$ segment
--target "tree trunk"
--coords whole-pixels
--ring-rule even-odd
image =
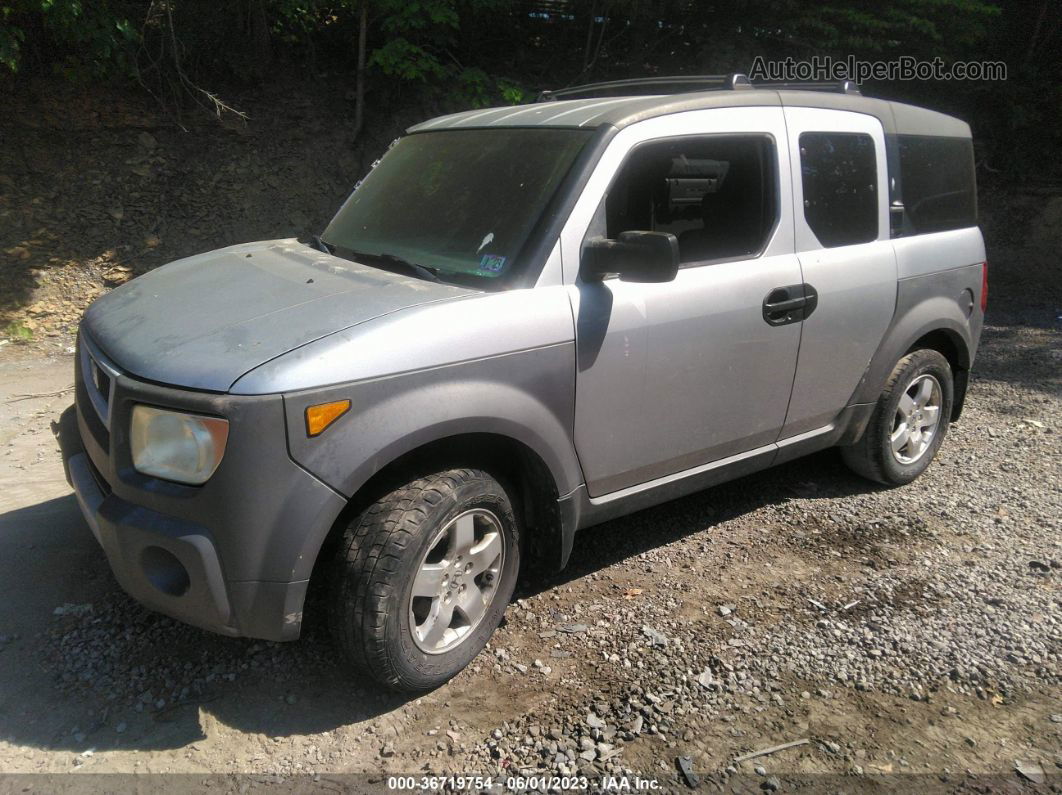
[[[362,129],[364,121],[364,78],[366,66],[367,33],[368,21],[368,6],[369,0],[361,0],[360,9],[357,50],[357,69],[355,91],[355,108],[354,127],[352,141],[356,141]]]
[[[587,35],[585,44],[582,71],[585,73],[589,67],[592,53],[596,14],[596,8],[597,4],[596,0],[591,0],[589,12],[589,21],[587,27]]]
[[[248,18],[249,38],[251,43],[253,67],[255,75],[260,78],[265,74],[272,61],[272,54],[268,16],[264,0],[251,0],[248,11]]]
[[[1024,63],[1026,66],[1030,65],[1034,59],[1040,35],[1050,2],[1050,0],[1044,0],[1041,6],[1032,34],[1029,38]]]

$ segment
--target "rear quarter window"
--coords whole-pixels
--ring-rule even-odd
[[[973,148],[971,139],[929,136],[897,135],[900,166],[900,182],[905,213],[904,234],[920,234],[970,227],[977,225],[977,216]]]

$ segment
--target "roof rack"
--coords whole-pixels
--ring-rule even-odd
[[[638,78],[594,83],[553,90],[543,90],[536,101],[541,102],[563,99],[574,99],[598,97],[611,97],[683,93],[710,90],[730,90],[749,89],[753,87],[747,76],[743,74],[735,73],[726,75],[681,76]]]
[[[844,80],[832,82],[782,82],[764,81],[753,84],[755,88],[778,90],[793,90],[841,93],[862,96],[859,85],[855,81]]]
[[[545,102],[563,99],[583,99],[587,98],[671,94],[717,90],[749,90],[753,89],[818,91],[862,95],[855,81],[790,83],[784,82],[764,82],[752,83],[746,74],[732,73],[724,75],[681,76],[638,78],[585,84],[554,90],[544,90],[538,95],[537,102]]]

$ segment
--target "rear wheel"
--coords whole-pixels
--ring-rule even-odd
[[[395,690],[423,690],[438,686],[457,674],[478,654],[500,622],[515,587],[520,561],[519,529],[510,500],[501,485],[485,471],[456,468],[413,481],[379,499],[359,515],[346,530],[336,561],[330,601],[332,629],[346,658],[360,672]]]
[[[924,349],[910,353],[898,362],[889,379],[861,439],[854,445],[841,448],[843,459],[850,468],[867,478],[889,485],[902,485],[913,481],[927,468],[941,445],[948,429],[953,399],[953,377],[949,363],[938,351]]]

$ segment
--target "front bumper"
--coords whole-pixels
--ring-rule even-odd
[[[219,634],[283,641],[299,637],[303,605],[317,551],[346,503],[342,497],[293,462],[287,453],[282,397],[245,398],[190,392],[151,385],[117,373],[103,413],[93,401],[90,384],[82,376],[84,356],[78,356],[75,404],[60,421],[59,438],[68,477],[86,520],[105,553],[118,582],[125,591],[151,609]],[[230,418],[230,433],[226,455],[213,478],[201,487],[184,486],[144,476],[133,469],[128,450],[128,416],[136,402]]]

